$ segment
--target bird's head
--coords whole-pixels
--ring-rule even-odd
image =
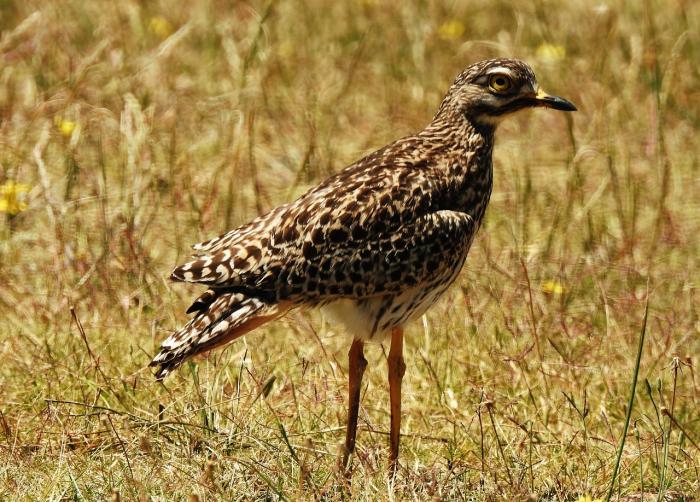
[[[456,79],[445,97],[438,113],[457,114],[482,125],[495,125],[506,115],[526,108],[543,107],[566,111],[577,111],[576,107],[569,101],[563,98],[549,95],[539,89],[534,73],[529,65],[519,60],[511,59],[493,59],[475,63],[466,68]]]

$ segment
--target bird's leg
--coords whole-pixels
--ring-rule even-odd
[[[346,476],[350,478],[349,459],[355,448],[355,444],[361,389],[361,382],[367,363],[363,353],[363,341],[355,339],[352,344],[348,355],[349,359],[349,391],[348,414],[345,445],[341,468],[345,471]]]
[[[390,426],[390,469],[392,477],[395,474],[398,464],[401,416],[401,384],[406,368],[403,357],[403,328],[399,327],[395,327],[392,331],[391,338],[391,344],[388,359],[388,372],[390,392],[391,419]]]

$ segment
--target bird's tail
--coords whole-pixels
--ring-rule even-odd
[[[207,290],[192,306],[188,312],[197,311],[195,317],[163,342],[158,353],[151,362],[149,366],[159,366],[155,375],[158,380],[163,379],[186,360],[192,356],[206,352],[236,339],[259,326],[283,315],[290,307],[276,303],[268,303],[258,298],[248,296],[240,292],[225,292],[220,294],[214,290]]]

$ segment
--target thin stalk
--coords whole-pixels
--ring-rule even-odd
[[[648,317],[649,297],[649,286],[647,282],[647,291],[643,323],[639,339],[638,350],[634,369],[631,389],[623,432],[619,444],[616,461],[608,493],[605,502],[609,502],[612,496],[617,476],[619,471],[621,459],[628,430],[635,398],[636,388],[644,342]]]
[[[676,394],[677,376],[679,365],[678,358],[674,357],[672,362],[673,374],[673,385],[671,405],[671,410],[669,415],[665,407],[661,407],[662,414],[666,414],[669,418],[668,423],[668,427],[666,431],[664,443],[663,464],[661,474],[661,482],[659,485],[659,490],[657,500],[661,501],[668,484],[667,476],[669,463],[669,459],[670,441],[673,422],[670,417],[673,415],[675,404]]]
[[[486,460],[484,456],[484,425],[481,419],[481,408],[484,402],[484,392],[482,388],[481,393],[481,397],[479,400],[479,404],[476,408],[476,413],[479,418],[479,436],[481,440],[480,442],[481,458],[481,479],[478,481],[482,488],[483,488],[486,477]]]
[[[529,474],[530,492],[534,494],[534,477],[533,468],[532,453],[532,449],[533,443],[532,445],[533,430],[534,422],[529,420],[529,441],[528,454]]]
[[[498,433],[493,416],[492,412],[493,402],[487,402],[486,407],[495,436],[497,445],[504,464],[510,485],[513,486],[513,480],[508,463],[507,459],[505,455]]]
[[[485,480],[486,473],[485,472],[485,463],[484,440],[484,435],[482,417],[481,413],[484,400],[484,391],[482,390],[479,404],[477,407],[477,413],[479,425],[480,435],[480,442],[481,464],[481,472],[480,485],[483,487]]]
[[[640,477],[640,483],[641,493],[644,494],[645,492],[644,486],[643,463],[641,444],[639,428],[638,429],[637,421],[635,421],[634,428],[635,437],[637,441],[640,467],[639,469]]]

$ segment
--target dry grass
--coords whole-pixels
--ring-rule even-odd
[[[614,499],[669,490],[689,501],[700,489],[700,359],[700,134],[700,3],[687,1],[537,2],[515,8],[504,2],[278,1],[274,2],[0,1],[0,185],[12,180],[27,185],[26,206],[0,216],[0,498],[14,500],[136,498],[209,500],[343,497],[336,462],[345,416],[347,339],[313,313],[290,317],[183,369],[161,386],[145,367],[163,337],[186,318],[182,312],[195,290],[164,280],[173,265],[185,257],[190,243],[213,236],[303,192],[306,188],[374,148],[421,127],[429,120],[451,80],[468,62],[503,54],[531,61],[544,88],[574,100],[581,110],[572,116],[539,110],[521,115],[501,127],[495,154],[496,178],[491,208],[458,285],[408,336],[401,471],[392,489],[386,479],[388,404],[384,349],[370,348],[352,495],[358,499],[573,500],[607,494],[625,416],[648,279],[650,310],[638,388]]]

